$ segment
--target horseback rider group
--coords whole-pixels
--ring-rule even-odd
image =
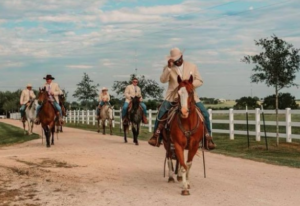
[[[196,88],[202,85],[203,81],[198,70],[196,65],[183,60],[183,53],[177,48],[170,49],[170,56],[168,56],[167,64],[163,69],[160,79],[161,83],[168,83],[168,88],[163,102],[159,109],[155,123],[153,136],[147,141],[150,145],[159,147],[162,139],[161,134],[163,129],[165,128],[167,111],[172,107],[172,103],[177,101],[178,97],[177,89],[178,85],[177,80],[178,75],[184,80],[189,78],[191,74],[193,77],[193,86]],[[145,104],[142,100],[141,88],[138,85],[138,78],[133,78],[131,84],[127,86],[124,92],[125,100],[122,110],[122,117],[123,121],[128,121],[127,114],[128,108],[133,97],[139,97],[140,105],[143,111],[142,122],[146,124],[148,123],[147,116],[147,109]],[[62,116],[62,110],[58,96],[63,94],[58,84],[53,82],[55,78],[49,74],[42,78],[46,80],[44,86],[49,95],[49,99],[57,111],[57,115],[61,124],[63,123]],[[203,104],[200,101],[195,91],[194,98],[197,106],[203,115],[205,122],[205,126],[207,133],[205,134],[206,142],[205,149],[214,149],[215,145],[212,140],[209,115]],[[20,102],[21,106],[20,111],[23,119],[27,101],[36,98],[32,90],[32,86],[28,84],[26,89],[21,92]],[[99,118],[101,107],[105,104],[109,104],[110,96],[106,87],[103,87],[99,95],[99,105],[97,108],[97,118]],[[39,123],[38,113],[41,106],[37,106],[37,115],[35,123]]]

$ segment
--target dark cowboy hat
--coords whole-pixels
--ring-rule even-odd
[[[47,73],[46,77],[42,78],[44,79],[48,80],[46,79],[50,79],[54,80],[55,78],[51,76],[53,75],[48,74]]]

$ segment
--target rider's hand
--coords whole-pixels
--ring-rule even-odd
[[[174,60],[173,59],[169,59],[168,62],[168,66],[169,68],[173,67],[174,63]]]

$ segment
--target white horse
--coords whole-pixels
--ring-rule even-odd
[[[108,125],[110,129],[110,133],[112,136],[112,120],[114,120],[113,109],[114,106],[111,106],[106,104],[104,105],[103,105],[100,112],[100,116],[98,120],[98,132],[100,132],[100,122],[101,120],[102,128],[102,133],[105,134],[105,124],[106,120],[108,121]]]
[[[31,135],[33,130],[34,122],[36,115],[36,109],[38,105],[38,104],[37,100],[32,100],[28,105],[26,108],[25,113],[26,120],[28,123],[28,129],[26,132],[25,126],[26,128],[25,121],[23,122],[24,134],[26,134],[26,133],[30,135]]]

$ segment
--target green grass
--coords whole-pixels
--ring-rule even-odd
[[[3,123],[0,122],[0,146],[8,145],[17,143],[21,143],[35,139],[38,139],[40,135],[36,134],[28,135],[24,135],[23,129],[7,124]]]
[[[228,134],[214,134],[214,141],[217,145],[217,149],[213,150],[213,153],[242,158],[277,165],[287,166],[291,167],[300,168],[300,140],[294,140],[293,138],[293,143],[286,143],[284,138],[281,137],[279,147],[276,146],[276,138],[268,138],[268,150],[266,150],[265,141],[263,137],[262,137],[260,142],[255,141],[255,137],[250,137],[250,147],[248,150],[248,143],[247,136],[235,135],[235,140],[230,140]],[[69,123],[65,126],[88,130],[97,132],[96,126],[92,125]],[[148,140],[152,134],[148,132],[148,128],[142,127],[139,136],[139,140]],[[119,125],[115,125],[117,126],[113,129],[113,134],[119,136],[123,139],[123,131],[120,132]],[[132,133],[130,130],[129,137],[130,138],[132,137]],[[214,124],[214,129],[216,126]]]

